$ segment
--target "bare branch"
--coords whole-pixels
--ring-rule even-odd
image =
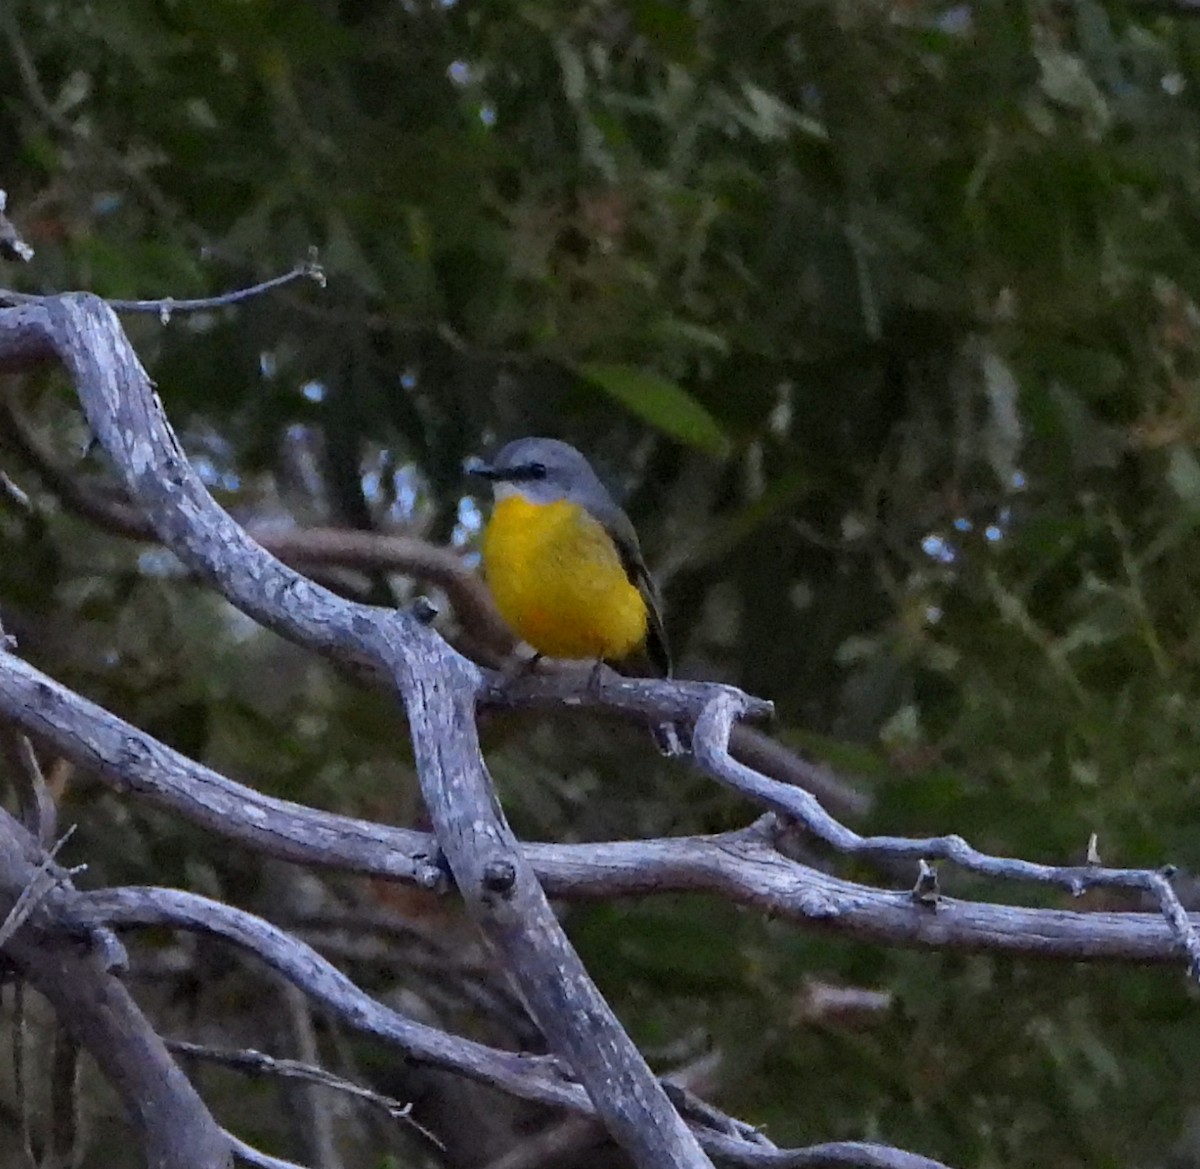
[[[280,973],[351,1028],[399,1047],[410,1059],[458,1073],[529,1101],[566,1108],[579,1115],[596,1117],[597,1107],[556,1058],[503,1051],[418,1023],[373,1000],[312,949],[266,921],[244,911],[183,891],[146,887],[124,887],[74,894],[57,909],[58,920],[66,926],[166,926],[206,933],[229,941]],[[881,1166],[887,1169],[947,1169],[940,1163],[870,1142],[846,1142],[817,1146],[818,1157],[810,1149],[778,1150],[768,1142],[746,1139],[753,1131],[700,1102],[694,1102],[697,1139],[706,1150],[742,1167],[835,1164]],[[708,1127],[718,1117],[718,1128]]]
[[[42,359],[53,348],[71,371],[89,419],[160,539],[237,606],[283,635],[395,687],[405,699],[422,786],[442,848],[471,913],[504,958],[554,1049],[567,1058],[605,1122],[639,1165],[704,1165],[698,1146],[578,964],[496,802],[477,749],[475,705],[605,710],[637,719],[694,725],[693,748],[703,770],[812,832],[838,852],[886,861],[944,859],[986,876],[1051,883],[1075,892],[1103,884],[1154,895],[1166,921],[1137,914],[1082,915],[973,905],[941,898],[935,907],[915,905],[909,896],[839,882],[779,855],[773,820],[712,839],[592,846],[582,867],[564,850],[545,845],[528,850],[552,889],[554,866],[575,895],[709,887],[823,927],[913,943],[999,948],[1031,953],[1171,958],[1181,946],[1200,971],[1200,942],[1164,873],[1040,864],[983,854],[958,837],[862,837],[833,817],[806,791],[770,779],[731,752],[736,719],[769,709],[730,689],[708,684],[607,680],[597,695],[559,675],[500,684],[454,653],[413,614],[392,614],[341,601],[273,560],[219,509],[189,469],[121,329],[101,301],[78,294],[0,311],[0,368]],[[120,740],[116,756],[95,749],[96,738],[61,747],[127,790],[137,790],[276,855],[374,872],[385,830],[254,796],[243,806],[256,808],[257,823],[231,827],[214,808],[228,799],[246,800],[245,791],[142,737],[157,766],[130,756],[130,737]],[[884,1147],[850,1143],[789,1152],[753,1144],[746,1132],[701,1129],[705,1150],[748,1164],[824,1164],[933,1165],[928,1160]],[[0,659],[0,694],[8,716],[53,741],[73,737],[60,724],[80,717],[80,700]],[[423,850],[390,857],[391,876],[436,886],[439,857],[418,833],[393,835]],[[9,698],[32,680],[36,692],[32,717]],[[161,776],[163,757],[187,777]],[[121,725],[100,711],[103,735]],[[172,902],[172,922],[184,911]]]
[[[782,815],[795,818],[826,844],[845,854],[895,860],[908,859],[922,863],[931,858],[949,860],[965,870],[997,878],[1060,886],[1077,897],[1093,887],[1115,887],[1149,893],[1158,903],[1178,945],[1187,958],[1190,976],[1200,981],[1200,939],[1165,874],[1161,871],[1105,868],[1097,865],[1054,866],[982,853],[957,835],[915,839],[885,836],[863,837],[836,820],[806,791],[777,783],[734,760],[728,749],[730,733],[739,714],[740,701],[735,695],[717,695],[696,722],[693,744],[698,763],[710,774]]]
[[[118,1093],[137,1134],[151,1169],[225,1169],[231,1162],[231,1148],[200,1099],[123,986],[106,967],[101,954],[80,945],[77,937],[48,936],[43,929],[60,898],[76,896],[68,889],[53,889],[3,944],[3,957],[20,976],[50,1002],[60,1023],[79,1046],[86,1049]],[[35,883],[44,859],[39,846],[18,822],[0,810],[0,911],[10,916],[22,892]]]
[[[148,887],[123,887],[76,893],[58,915],[65,925],[77,927],[110,924],[119,927],[166,926],[209,934],[234,944],[279,973],[351,1028],[396,1046],[410,1058],[432,1067],[454,1072],[536,1103],[592,1112],[587,1097],[558,1059],[502,1052],[408,1018],[370,998],[339,970],[309,947],[273,925],[245,911],[183,891]]]
[[[137,300],[110,299],[106,302],[114,311],[136,313],[156,313],[165,325],[173,314],[211,310],[236,304],[258,297],[272,290],[301,279],[311,279],[324,289],[326,282],[325,272],[316,258],[316,250],[312,249],[308,259],[298,264],[288,272],[253,285],[207,298],[182,299],[168,298]]]
[[[776,851],[776,824],[770,815],[747,828],[715,836],[569,845],[526,844],[526,854],[547,891],[556,898],[579,900],[708,891],[838,936],[897,945],[1011,953],[1085,961],[1168,962],[1178,957],[1173,934],[1158,913],[1088,913],[975,903],[943,896],[935,913],[914,905],[907,892],[875,889],[799,864]],[[399,880],[427,889],[446,888],[446,875],[436,863],[437,843],[429,834],[345,817],[280,800],[236,783],[199,764],[50,679],[19,658],[0,654],[0,713],[121,793],[136,795],[255,851],[287,861]]]
[[[25,242],[17,228],[5,214],[7,205],[7,193],[0,188],[0,259],[28,262],[34,257],[34,249]]]
[[[297,1079],[360,1099],[387,1114],[390,1119],[402,1120],[416,1128],[423,1138],[440,1147],[440,1143],[435,1136],[411,1118],[412,1105],[402,1103],[335,1074],[317,1065],[287,1058],[278,1058],[253,1049],[222,1049],[180,1040],[165,1040],[168,1049],[190,1057],[232,1068],[252,1076],[271,1076],[288,1079]]]
[[[260,296],[272,290],[301,279],[312,279],[324,288],[326,275],[314,255],[288,272],[253,285],[210,297],[187,299],[164,298],[139,300],[110,299],[105,302],[114,311],[132,313],[153,313],[159,316],[161,322],[166,325],[174,314],[211,310],[234,305]],[[51,298],[44,294],[23,293],[7,289],[0,289],[0,303],[12,305],[29,305],[41,303]]]
[[[502,958],[553,1049],[568,1059],[599,1109],[611,1133],[638,1165],[695,1167],[709,1162],[576,956],[498,804],[480,753],[474,716],[480,671],[413,616],[348,603],[291,571],[264,551],[218,506],[189,465],[112,310],[96,297],[73,294],[2,312],[26,314],[18,325],[39,325],[70,373],[94,433],[122,474],[127,492],[143,507],[159,536],[179,558],[244,612],[288,638],[348,664],[364,661],[393,683],[407,711],[420,783],[439,841],[470,914]]]

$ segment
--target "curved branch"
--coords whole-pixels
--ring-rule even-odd
[[[93,431],[117,467],[127,492],[144,510],[160,539],[190,568],[246,614],[289,639],[349,666],[365,666],[393,686],[406,709],[419,781],[439,842],[468,910],[504,962],[551,1047],[570,1062],[615,1140],[639,1166],[693,1169],[710,1163],[587,973],[568,940],[500,808],[479,750],[474,711],[482,674],[414,616],[347,602],[296,573],[268,554],[218,506],[190,466],[113,311],[98,297],[74,293],[0,311],[0,325],[11,319],[18,334],[41,336],[66,366]]]
[[[0,947],[0,958],[49,1001],[58,1019],[77,1044],[87,1049],[117,1092],[138,1136],[151,1169],[223,1169],[231,1164],[231,1146],[194,1089],[118,978],[109,970],[98,947],[80,946],[78,937],[51,936],[46,934],[47,903],[57,895],[52,891]],[[22,894],[40,879],[40,848],[29,833],[4,812],[0,810],[0,915],[9,915]]]
[[[402,573],[443,588],[460,623],[496,663],[512,653],[517,643],[498,613],[486,586],[458,553],[414,537],[334,528],[284,530],[250,528],[251,533],[264,549],[292,567],[329,566]],[[112,498],[102,485],[68,473],[38,439],[9,399],[0,397],[0,431],[67,510],[105,530],[127,538],[157,542],[157,537],[141,511],[122,498]],[[859,818],[869,811],[871,799],[821,766],[811,763],[754,728],[740,724],[732,730],[731,747],[736,759],[771,777],[809,791],[837,815]],[[564,695],[560,673],[550,672],[548,683],[534,676],[492,686],[480,697],[483,706],[539,708],[559,712],[587,707],[612,714],[612,706],[589,691]],[[656,718],[671,718],[674,711],[650,711]]]
[[[773,781],[734,756],[736,719],[768,710],[766,705],[715,684],[613,680],[592,694],[563,677],[529,678],[501,686],[452,651],[412,614],[396,614],[342,601],[273,560],[219,509],[189,469],[120,327],[101,301],[77,294],[0,312],[0,368],[44,358],[50,347],[68,364],[89,419],[164,543],[240,608],[273,629],[344,664],[363,667],[401,693],[409,716],[419,774],[438,837],[470,911],[507,963],[553,1048],[569,1060],[610,1130],[640,1165],[704,1165],[703,1154],[579,965],[497,804],[480,757],[474,720],[476,706],[590,707],[634,718],[694,724],[695,761],[706,772],[802,825],[840,852],[891,860],[944,858],[986,875],[1054,883],[1076,892],[1094,885],[1115,885],[1153,894],[1167,921],[1144,914],[1081,915],[954,902],[914,903],[913,897],[849,884],[785,859],[776,848],[774,819],[716,838],[589,846],[582,867],[572,850],[537,845],[528,852],[553,889],[555,863],[575,896],[679,887],[714,889],[826,928],[892,940],[1094,958],[1172,959],[1182,947],[1200,970],[1200,940],[1164,873],[1041,864],[983,854],[954,835],[921,839],[859,836],[832,816],[806,791]],[[251,799],[259,848],[315,862],[375,872],[373,849],[388,831],[259,797]],[[102,758],[117,785],[135,786],[232,836],[247,837],[210,803],[245,798],[238,786],[208,772],[195,793],[175,780],[149,778],[124,742],[118,759]],[[761,1164],[832,1164],[877,1153],[858,1145],[789,1152],[755,1148]],[[426,850],[406,853],[389,875],[437,885],[438,865],[428,840],[413,832],[399,837]],[[44,734],[61,734],[45,682],[37,682]],[[932,1164],[885,1148],[871,1164]],[[371,842],[352,838],[364,827],[371,828]],[[201,771],[178,756],[172,764]]]
[[[1105,868],[1097,862],[1079,866],[1055,866],[985,854],[957,835],[922,838],[860,835],[833,818],[810,793],[780,784],[735,761],[728,749],[730,735],[741,708],[741,699],[728,694],[715,697],[696,722],[693,740],[696,762],[709,774],[786,817],[794,817],[818,838],[843,854],[899,860],[906,859],[923,864],[930,859],[947,859],[965,870],[990,877],[1059,886],[1077,896],[1097,886],[1146,892],[1157,901],[1181,951],[1187,958],[1190,975],[1200,981],[1200,939],[1170,883],[1168,871]],[[937,902],[936,875],[932,875],[932,892]]]
[[[775,819],[768,817],[747,828],[717,836],[585,844],[525,844],[525,851],[545,890],[557,899],[578,900],[684,892],[709,892],[838,936],[898,945],[998,952],[1087,961],[1168,962],[1177,957],[1173,936],[1160,915],[1134,912],[1084,913],[940,899],[935,911],[915,905],[909,893],[886,891],[847,881],[787,859],[775,847]],[[133,794],[260,853],[296,863],[382,877],[433,889],[446,888],[445,873],[436,863],[437,841],[427,833],[368,822],[291,803],[243,786],[190,759],[49,678],[13,654],[0,654],[0,714],[119,792]]]
[[[556,1059],[503,1051],[420,1024],[375,1001],[307,945],[251,913],[184,891],[149,887],[127,887],[72,894],[57,911],[58,921],[79,928],[100,926],[164,926],[205,933],[233,943],[283,975],[353,1029],[397,1046],[412,1059],[461,1074],[530,1101],[566,1108],[580,1116],[595,1116],[598,1110],[579,1085],[570,1080]],[[881,1169],[947,1169],[940,1162],[871,1142],[835,1142],[790,1151],[696,1122],[695,1134],[703,1148],[725,1161],[752,1169],[786,1169],[793,1166],[875,1166]]]

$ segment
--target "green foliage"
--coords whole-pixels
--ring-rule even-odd
[[[651,425],[682,442],[701,448],[711,454],[721,454],[726,444],[721,430],[710,414],[675,383],[629,366],[601,365],[587,365],[583,371],[587,380],[600,387]]]
[[[287,269],[316,245],[331,281],[229,311],[129,325],[174,422],[224,504],[248,522],[392,527],[471,545],[479,528],[460,473],[462,457],[523,433],[559,434],[587,450],[626,498],[665,586],[670,633],[685,675],[728,678],[777,701],[781,737],[801,743],[874,794],[873,827],[897,833],[961,832],[983,848],[1052,862],[1081,856],[1092,831],[1109,863],[1200,865],[1200,620],[1200,398],[1200,23],[1167,9],[1085,0],[1068,4],[630,3],[158,0],[12,0],[0,17],[0,180],[38,258],[3,281],[124,296],[204,295]],[[785,1141],[878,1137],[966,1166],[1195,1165],[1197,1091],[1189,1064],[1200,1021],[1177,972],[1061,967],[853,945],[703,898],[572,907],[573,937],[619,1012],[663,1067],[720,1048],[722,1102]],[[165,557],[67,517],[14,455],[6,469],[37,499],[36,515],[1,509],[0,611],[30,658],[57,677],[214,766],[287,797],[403,823],[419,818],[419,799],[395,712],[229,613]],[[744,823],[754,811],[614,728],[524,719],[485,727],[488,755],[513,821],[528,838],[591,839],[714,831]],[[262,865],[76,775],[64,805],[96,879],[178,883],[263,909]],[[22,408],[73,474],[106,476],[61,385],[15,386]],[[888,991],[892,1005],[866,1017],[813,1016],[805,989],[818,982]],[[390,604],[409,596],[408,581],[338,577],[333,583]],[[216,996],[198,1009],[234,1045],[246,1018]],[[387,969],[435,1015],[450,1011],[401,964]],[[1061,902],[1044,894],[959,883],[972,896]],[[294,1157],[285,1127],[258,1118],[254,1137]],[[471,1033],[495,1024],[465,1007],[453,1024]],[[377,894],[343,884],[346,903]]]

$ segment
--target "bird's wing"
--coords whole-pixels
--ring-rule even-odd
[[[614,510],[615,514],[604,517],[603,522],[616,547],[628,578],[638,589],[646,605],[648,618],[645,651],[649,664],[658,676],[670,678],[672,671],[672,663],[662,616],[662,604],[658,589],[646,566],[634,528],[625,513]]]

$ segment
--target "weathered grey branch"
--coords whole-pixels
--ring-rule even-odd
[[[330,528],[310,528],[286,531],[249,529],[251,535],[272,555],[302,571],[324,566],[404,573],[444,589],[459,621],[491,665],[500,662],[515,649],[514,637],[500,617],[483,582],[458,553],[411,536]],[[158,540],[141,510],[124,498],[114,496],[110,486],[71,474],[54,459],[10,400],[0,400],[0,434],[33,469],[65,508],[103,529],[137,540]],[[869,810],[869,798],[819,764],[811,763],[750,725],[738,724],[731,733],[731,747],[734,757],[768,776],[806,789],[836,816],[860,817]],[[638,719],[674,717],[680,710],[675,688],[665,687],[657,697],[668,709],[650,704],[646,690],[636,691],[635,707],[616,707],[619,690],[600,695],[572,686],[564,688],[561,674],[533,675],[489,686],[480,696],[481,707],[574,711],[581,708]]]
[[[1176,960],[1177,950],[1171,930],[1157,913],[1086,913],[979,903],[943,897],[935,910],[916,907],[908,894],[853,883],[790,860],[775,849],[776,824],[771,816],[749,827],[715,836],[571,845],[525,844],[526,853],[546,891],[556,898],[581,900],[680,892],[711,892],[818,929],[856,939],[897,945],[1011,953],[1076,960],[1162,963]],[[95,774],[119,792],[133,794],[260,853],[296,863],[379,876],[430,888],[446,887],[445,873],[435,864],[437,842],[428,834],[341,816],[277,799],[236,783],[186,757],[49,678],[12,654],[0,654],[0,713],[69,760]]]
[[[739,714],[740,698],[729,694],[716,696],[696,723],[693,742],[696,761],[711,775],[787,817],[794,817],[818,838],[840,852],[851,855],[896,859],[909,858],[915,863],[935,859],[949,860],[965,870],[992,877],[1059,886],[1078,896],[1092,888],[1103,887],[1142,891],[1156,899],[1179,947],[1186,956],[1191,977],[1200,981],[1200,940],[1165,872],[1152,870],[1106,868],[1096,863],[1079,866],[1054,866],[982,853],[958,835],[916,839],[887,836],[864,837],[833,818],[809,792],[779,783],[757,773],[734,759],[729,750],[729,736]]]
[[[102,953],[75,938],[44,932],[56,893],[52,891],[35,906],[27,921],[9,936],[0,951],[0,959],[48,1000],[73,1040],[90,1053],[105,1077],[115,1089],[143,1144],[150,1169],[217,1169],[231,1165],[231,1146],[121,982],[107,969]],[[40,846],[18,822],[0,810],[0,914],[10,914],[22,891],[37,879],[44,867]]]
[[[21,234],[5,213],[7,205],[7,193],[0,188],[0,259],[27,262],[33,258],[34,250],[23,238]]]
[[[0,711],[13,722],[108,780],[274,856],[413,881],[426,887],[442,886],[441,849],[471,912],[514,975],[541,1028],[590,1094],[562,1080],[538,1082],[535,1099],[558,1092],[557,1104],[587,1115],[593,1106],[639,1165],[704,1165],[700,1147],[592,986],[559,929],[536,878],[557,894],[595,897],[673,889],[709,889],[830,930],[890,941],[1088,958],[1172,961],[1182,949],[1200,971],[1200,939],[1163,872],[1046,865],[983,854],[958,837],[862,837],[833,817],[804,789],[775,781],[749,765],[736,737],[752,733],[736,719],[766,712],[766,705],[714,684],[607,680],[598,694],[559,674],[501,684],[455,653],[415,617],[344,602],[273,559],[217,507],[187,465],[118,323],[102,301],[76,294],[0,311],[0,370],[57,356],[67,365],[94,430],[159,539],[240,608],[276,631],[399,690],[408,713],[422,786],[437,838],[315,812],[253,793],[177,755],[7,655],[0,655]],[[478,751],[474,719],[477,705],[551,709],[593,708],[640,720],[690,725],[696,765],[844,853],[888,861],[944,859],[986,876],[1053,883],[1075,893],[1100,884],[1151,894],[1164,914],[1080,914],[973,904],[942,898],[932,905],[916,905],[909,895],[853,885],[786,859],[775,846],[780,828],[772,817],[720,837],[586,846],[529,846],[526,859],[497,805]],[[894,1168],[935,1163],[891,1148],[851,1143],[788,1151],[752,1144],[743,1133],[700,1129],[704,1150],[746,1165],[871,1164]],[[165,923],[200,929],[169,890],[112,891],[70,899],[112,920],[140,920],[152,900]],[[136,911],[102,899],[136,892]],[[261,929],[250,947],[271,960]],[[519,1095],[531,1091],[524,1062],[520,1087],[505,1085]],[[345,994],[360,994],[349,983],[336,989],[345,1016]],[[461,1060],[461,1041],[442,1036]],[[316,994],[290,966],[288,976]]]
[[[525,1099],[566,1109],[583,1116],[596,1116],[596,1107],[557,1058],[530,1056],[494,1049],[416,1022],[373,1000],[311,948],[275,926],[247,912],[190,893],[153,887],[126,887],[71,894],[56,906],[59,922],[77,928],[100,926],[167,926],[206,933],[235,944],[287,978],[350,1027],[400,1048],[414,1060],[462,1074]],[[696,1116],[696,1139],[708,1151],[733,1164],[747,1167],[833,1164],[885,1166],[889,1169],[945,1169],[937,1162],[871,1142],[838,1142],[805,1149],[779,1150],[765,1140],[747,1139],[751,1131],[696,1103],[685,1109]]]
[[[179,1040],[166,1040],[167,1049],[183,1055],[244,1072],[248,1075],[298,1080],[310,1085],[342,1093],[363,1101],[382,1111],[391,1119],[403,1121],[413,1126],[435,1146],[440,1144],[435,1136],[416,1123],[411,1116],[412,1107],[333,1073],[316,1064],[294,1059],[276,1057],[253,1049],[225,1049]]]
[[[186,565],[247,614],[286,637],[346,664],[366,664],[392,682],[406,709],[422,791],[442,850],[470,913],[500,955],[553,1050],[569,1060],[613,1136],[640,1166],[702,1167],[710,1163],[589,977],[568,941],[497,802],[479,750],[474,713],[482,674],[414,616],[347,603],[291,570],[265,552],[217,505],[191,468],[114,313],[100,298],[71,294],[0,310],[0,332],[48,343],[69,372],[95,436],[113,460],[130,497],[143,508],[157,535]],[[0,342],[0,363],[12,358],[12,348]]]

